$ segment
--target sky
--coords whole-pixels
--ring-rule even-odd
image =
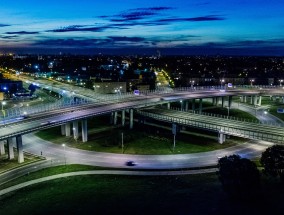
[[[0,0],[0,53],[9,51],[42,53],[63,52],[93,53],[105,50],[111,50],[115,53],[136,52],[159,52],[163,54],[225,54],[248,55],[276,55],[284,56],[284,0],[153,0],[149,1],[135,0],[46,0]]]

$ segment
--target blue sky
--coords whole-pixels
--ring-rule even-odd
[[[284,55],[284,0],[167,0],[153,0],[149,1],[133,0],[82,0],[78,1],[56,0],[43,1],[29,0],[0,0],[0,50],[26,50],[52,51],[53,49],[60,50],[73,50],[102,49],[107,48],[121,50],[125,49],[138,50],[148,48],[159,50],[168,49],[181,50],[188,50],[193,53],[202,50],[203,54],[214,52],[242,54],[250,53]]]

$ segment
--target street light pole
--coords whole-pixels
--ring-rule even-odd
[[[77,144],[77,133],[75,132],[77,132],[76,129],[77,128],[73,128],[74,139]]]
[[[62,145],[64,148],[64,155],[65,165],[66,167],[66,155],[65,144],[62,144]]]
[[[3,122],[5,126],[5,112],[3,108],[5,104],[6,106],[6,102],[4,101],[2,101],[1,104],[2,108],[1,106],[1,110],[3,115]]]
[[[123,131],[121,134],[122,141],[121,139],[122,143],[122,153],[124,153],[124,148],[123,135]]]
[[[227,105],[228,115],[227,113],[227,118],[229,118],[230,107],[228,106]]]
[[[221,90],[223,86],[223,83],[226,81],[223,79],[220,80],[221,84]]]

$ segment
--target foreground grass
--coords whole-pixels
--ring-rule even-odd
[[[84,171],[95,170],[99,170],[108,169],[108,168],[93,166],[82,165],[76,164],[71,164],[73,165],[68,165],[52,167],[47,168],[34,172],[28,174],[21,177],[15,179],[4,184],[0,185],[0,190],[9,187],[25,182],[36,179],[54,175],[71,172]]]
[[[13,160],[9,160],[7,154],[0,156],[0,173],[2,173],[8,170],[9,170],[20,167],[21,166],[27,165],[31,163],[37,162],[43,160],[44,160],[44,158],[40,156],[35,155],[27,153],[24,153],[24,158],[25,158],[23,163],[19,164],[18,161],[18,157],[16,151],[14,151],[15,158]]]
[[[82,176],[71,177],[59,179],[34,185],[1,197],[0,202],[0,214],[19,214],[19,210],[23,214],[163,214],[252,214],[281,214],[283,208],[284,190],[277,181],[272,181],[268,178],[262,177],[262,188],[252,196],[244,196],[238,199],[230,199],[223,191],[216,174],[205,174],[201,175],[167,176],[108,176],[104,175]]]

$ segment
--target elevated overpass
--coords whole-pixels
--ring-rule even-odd
[[[214,131],[219,133],[219,142],[222,143],[226,140],[224,135],[229,135],[251,139],[256,140],[262,140],[277,143],[284,143],[284,126],[278,126],[278,127],[266,124],[254,123],[242,121],[204,115],[181,111],[167,109],[155,108],[150,108],[152,109],[137,110],[137,113],[143,116],[151,118],[156,120],[170,123],[174,123],[179,125],[184,126],[194,127],[206,130]]]
[[[171,90],[166,90],[142,92],[138,96],[131,93],[104,96],[100,95],[91,101],[84,99],[80,102],[75,102],[71,100],[63,105],[47,106],[43,106],[26,109],[24,108],[19,108],[18,111],[5,111],[5,115],[2,121],[0,137],[0,141],[6,141],[8,146],[9,153],[12,153],[13,139],[15,137],[19,156],[19,162],[23,162],[22,143],[22,135],[43,129],[61,125],[61,129],[62,135],[70,136],[72,132],[75,139],[79,137],[78,124],[79,120],[82,124],[82,141],[86,142],[88,138],[87,125],[87,118],[111,113],[116,124],[117,122],[117,112],[121,110],[121,122],[123,127],[125,123],[125,114],[129,113],[129,124],[130,130],[133,126],[133,115],[134,109],[138,110],[142,108],[165,104],[169,107],[171,102],[182,101],[188,102],[190,100],[199,99],[199,111],[202,112],[202,98],[212,98],[213,102],[220,98],[223,106],[225,101],[231,106],[232,96],[242,96],[245,103],[246,97],[250,97],[252,102],[260,102],[260,96],[268,92],[261,89],[251,89],[247,90],[241,89],[226,90],[209,87],[205,88],[183,88]],[[255,137],[259,138],[262,134],[262,138],[272,140],[276,139],[265,133],[265,129],[271,129],[265,127],[256,134],[251,135],[244,132],[242,133],[240,129],[230,127],[230,130],[224,129],[231,123],[235,123],[232,121],[226,121],[226,124],[216,127],[215,131],[220,131],[223,135],[227,134],[246,137]],[[284,89],[271,89],[271,93],[277,93],[277,95],[284,95]],[[17,120],[7,121],[7,119],[14,119],[27,113],[28,118]],[[277,141],[282,143],[283,139],[282,135],[277,133]],[[206,123],[205,118],[202,126],[206,128],[211,122]],[[74,124],[72,129],[70,123]],[[175,116],[171,116],[173,120]],[[184,120],[188,120],[186,117]]]

